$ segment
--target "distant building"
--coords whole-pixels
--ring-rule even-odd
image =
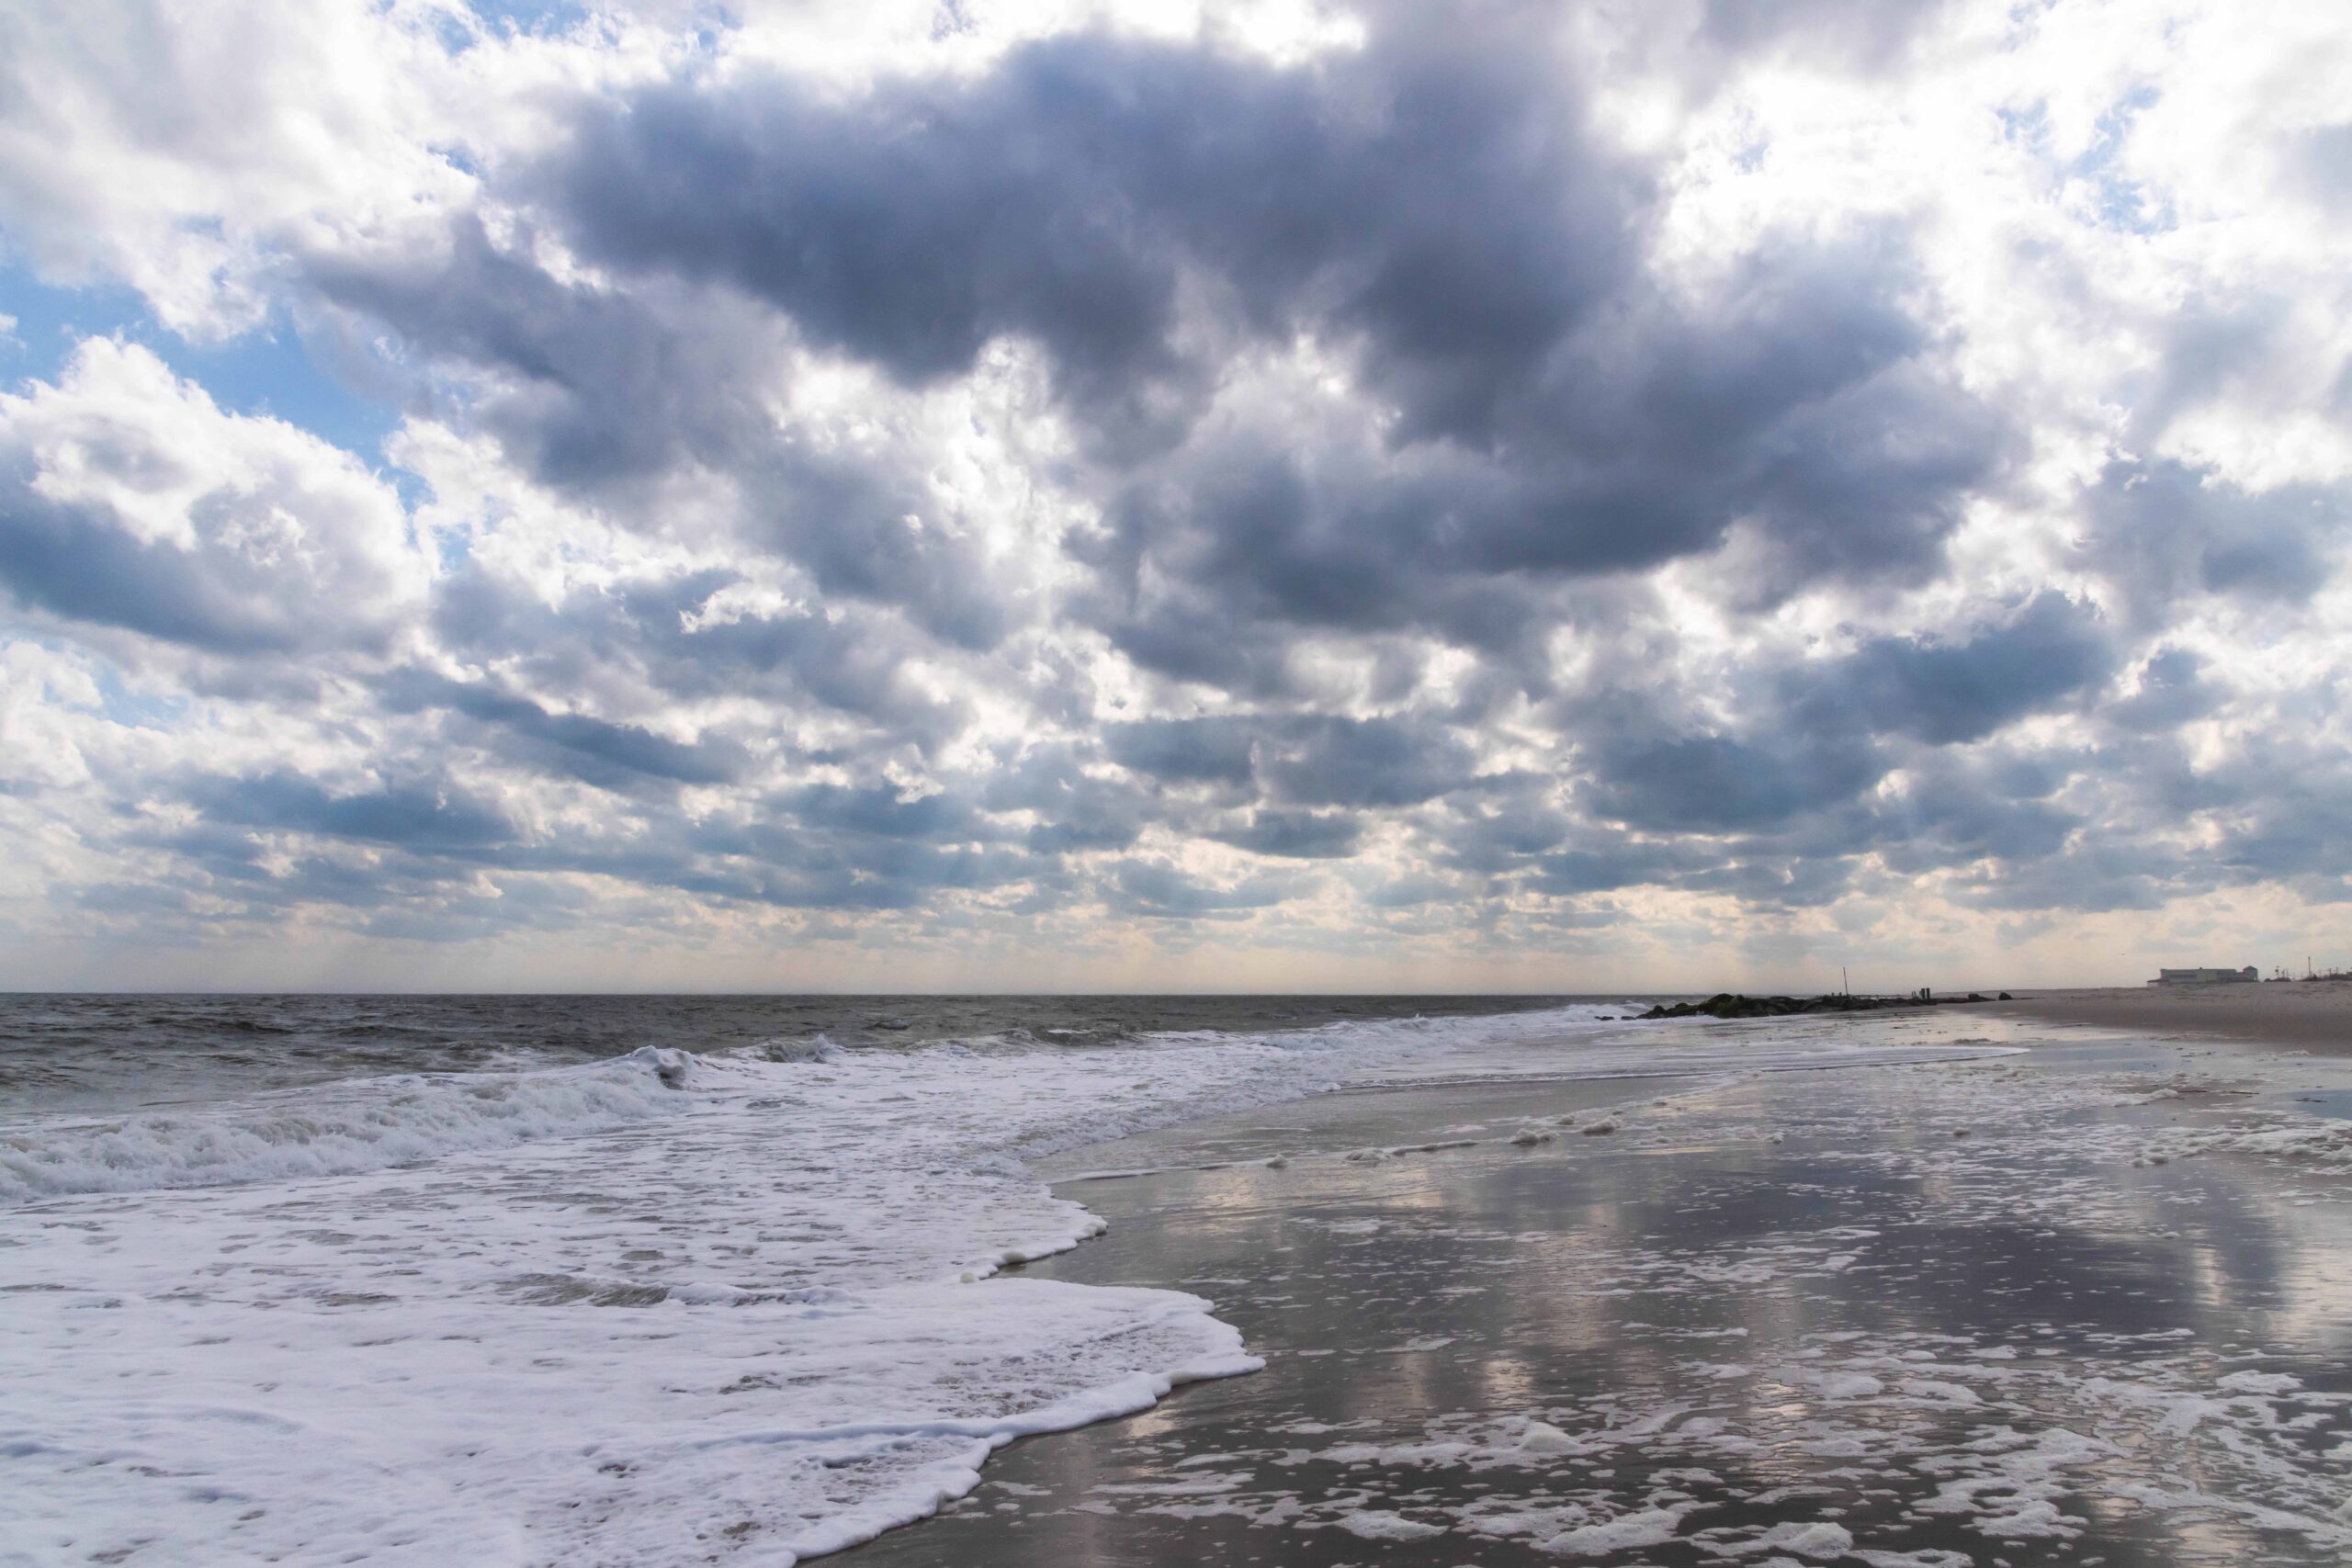
[[[2211,968],[2160,968],[2158,978],[2148,984],[2157,986],[2188,985],[2237,982],[2257,982],[2260,977],[2256,966],[2249,965],[2242,969]]]

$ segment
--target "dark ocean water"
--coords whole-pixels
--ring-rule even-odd
[[[344,1078],[397,1074],[515,1070],[607,1059],[646,1046],[707,1053],[763,1043],[828,1041],[845,1049],[902,1049],[956,1040],[978,1047],[1108,1046],[1146,1032],[1265,1032],[1352,1021],[1508,1013],[1548,1009],[1580,998],[1552,997],[757,996],[72,995],[0,995],[0,1101],[19,1111],[115,1109],[227,1098]]]

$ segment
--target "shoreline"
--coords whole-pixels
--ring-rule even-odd
[[[2331,1286],[2351,1252],[2342,1192],[2319,1173],[2180,1155],[2240,1113],[2237,1067],[2175,1043],[2014,1038],[2023,1055],[1837,1072],[1705,1074],[1640,1085],[1590,1078],[1380,1086],[1167,1128],[1085,1151],[1127,1174],[1038,1171],[1109,1224],[1094,1242],[1020,1271],[1047,1280],[1197,1292],[1267,1364],[1256,1376],[1196,1385],[1143,1415],[1008,1448],[932,1521],[855,1549],[858,1568],[1023,1568],[1031,1563],[1428,1568],[1578,1562],[1702,1568],[1792,1545],[1821,1560],[1862,1550],[1908,1562],[2108,1561],[2188,1568],[2159,1478],[2195,1466],[2209,1483],[2200,1526],[2237,1554],[2291,1563],[2339,1561],[2326,1478],[2277,1438],[2272,1408],[2226,1401],[2246,1388],[2332,1387],[2351,1327]],[[1871,1021],[1891,1043],[1936,1044],[1943,1021],[1929,1012]],[[2215,1400],[2208,1420],[2177,1431],[2162,1416],[2186,1399]],[[2276,1060],[2261,1075],[2301,1087]]]
[[[2015,992],[2013,1001],[1969,1004],[1968,1010],[2054,1023],[2132,1032],[2188,1032],[2250,1044],[2308,1049],[2315,1054],[2352,1056],[2352,983],[2308,982],[2257,982],[2160,988],[2091,987]]]

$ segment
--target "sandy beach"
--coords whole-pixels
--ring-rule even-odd
[[[2352,1534],[2341,1509],[2352,1442],[2352,1190],[2340,1166],[2344,1068],[2282,1052],[2098,1034],[1945,1012],[1860,1025],[1872,1037],[1980,1052],[1974,1058],[1640,1080],[1563,1078],[1360,1089],[1084,1151],[1124,1175],[1067,1174],[1057,1189],[1106,1218],[1107,1235],[1029,1272],[1098,1284],[1159,1283],[1207,1296],[1268,1364],[1258,1375],[1192,1387],[1148,1414],[1012,1447],[937,1521],[856,1550],[859,1568],[1304,1564],[1323,1568],[1868,1562],[1876,1568],[2340,1562]],[[1792,1021],[1706,1028],[1727,1052],[1761,1047]]]
[[[2085,988],[2018,993],[2015,1001],[1991,1004],[1987,1010],[2013,1016],[2098,1028],[2185,1033],[2257,1043],[2294,1046],[2334,1055],[2352,1055],[2352,982],[2219,983],[2205,986]]]

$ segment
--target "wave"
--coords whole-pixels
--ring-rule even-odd
[[[550,1139],[593,1134],[778,1089],[793,1080],[777,1070],[852,1069],[900,1077],[895,1087],[919,1093],[942,1074],[979,1078],[1011,1108],[1026,1082],[1046,1100],[1079,1088],[1070,1076],[1098,1070],[1135,1081],[1141,1097],[1082,1121],[1012,1114],[1030,1152],[1106,1137],[1194,1114],[1311,1092],[1337,1077],[1453,1046],[1524,1039],[1589,1023],[1611,1010],[1577,1005],[1544,1012],[1338,1021],[1261,1033],[1197,1030],[1078,1036],[1078,1032],[1009,1030],[906,1047],[847,1049],[825,1036],[775,1038],[707,1055],[649,1046],[597,1063],[345,1078],[232,1100],[116,1115],[46,1114],[0,1121],[0,1204],[96,1193],[221,1186],[344,1176]]]
[[[525,1072],[408,1076],[350,1080],[169,1112],[108,1117],[49,1116],[0,1126],[0,1201],[16,1202],[80,1194],[226,1185],[353,1174],[458,1154],[510,1147],[528,1141],[602,1132],[691,1109],[702,1060],[684,1051],[644,1048],[605,1063]]]

